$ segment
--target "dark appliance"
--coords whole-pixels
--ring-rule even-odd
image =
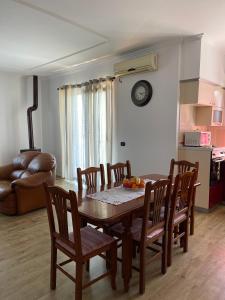
[[[210,171],[210,182],[209,203],[209,208],[211,208],[217,204],[222,202],[224,197],[224,191],[225,177],[224,179],[225,172],[224,174],[225,166],[225,148],[213,148],[212,153]]]

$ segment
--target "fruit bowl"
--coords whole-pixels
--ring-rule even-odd
[[[144,180],[138,177],[133,177],[129,178],[125,178],[123,181],[123,187],[126,189],[133,190],[137,190],[144,189],[145,185],[145,184]]]

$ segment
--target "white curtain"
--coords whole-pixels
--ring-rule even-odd
[[[101,163],[112,162],[112,153],[114,122],[115,103],[114,98],[114,83],[112,79],[102,79],[100,80],[94,80],[81,85],[73,86],[67,86],[59,89],[59,106],[60,116],[62,164],[62,176],[67,179],[72,180],[76,179],[76,171],[77,167],[86,168],[90,166],[97,166]]]

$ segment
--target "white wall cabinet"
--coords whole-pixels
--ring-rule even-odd
[[[212,96],[212,100],[210,103],[210,107],[209,105],[201,106],[197,106],[196,109],[196,125],[199,126],[220,126],[224,125],[224,91],[222,87],[211,85],[211,87],[208,87],[208,91],[205,85],[202,85],[201,89],[205,89],[205,90],[201,92],[201,97],[206,97],[203,99],[207,99],[207,93],[210,93]]]
[[[220,86],[225,86],[225,61],[224,52],[218,47],[214,45],[208,40],[207,36],[202,34],[189,38],[185,38],[182,43],[181,52],[181,65],[180,80],[185,80],[197,78],[201,78],[214,83]]]

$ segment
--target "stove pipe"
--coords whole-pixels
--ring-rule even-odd
[[[37,110],[38,106],[38,76],[33,76],[33,105],[28,108],[27,111],[27,118],[28,128],[29,144],[29,148],[30,150],[34,150],[35,149],[34,144],[33,128],[32,113],[33,111]]]

